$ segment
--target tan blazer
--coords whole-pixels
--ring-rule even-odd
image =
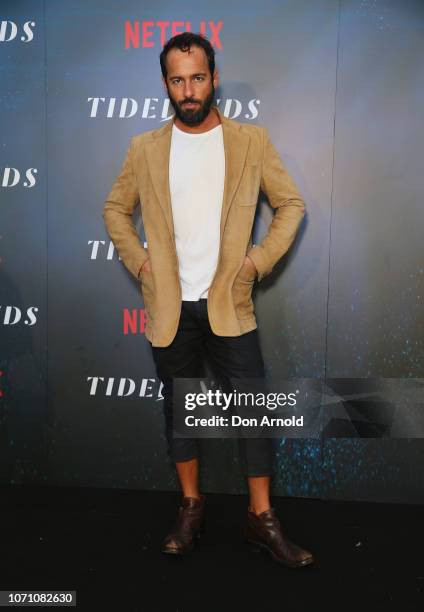
[[[305,211],[305,204],[292,179],[286,171],[276,150],[270,141],[267,129],[227,119],[215,106],[222,123],[225,154],[225,179],[220,228],[220,244],[217,268],[208,293],[207,307],[210,324],[214,333],[220,336],[239,336],[257,327],[251,295],[254,282],[249,266],[243,265],[247,253],[258,269],[258,282],[267,275],[293,242]],[[156,347],[167,347],[174,339],[178,326],[181,308],[181,292],[178,261],[175,243],[169,183],[169,162],[172,127],[175,117],[160,128],[133,136],[124,162],[104,205],[103,216],[109,234],[125,266],[141,284],[146,314],[146,338]],[[260,188],[265,192],[275,212],[266,236],[259,245],[252,246],[252,228]],[[133,213],[139,201],[148,249],[143,248],[132,218]],[[144,271],[139,278],[140,268],[149,257],[151,272]]]

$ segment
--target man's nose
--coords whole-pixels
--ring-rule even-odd
[[[184,94],[185,98],[192,98],[193,96],[194,91],[193,89],[193,85],[190,80],[185,82],[184,90]]]

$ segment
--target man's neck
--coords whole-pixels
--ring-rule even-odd
[[[205,132],[210,130],[216,127],[221,123],[219,115],[215,108],[211,108],[209,113],[202,123],[198,125],[194,126],[190,126],[184,123],[176,116],[174,123],[176,127],[185,132],[190,133],[196,134]]]

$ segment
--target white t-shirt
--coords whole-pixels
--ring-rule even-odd
[[[182,300],[194,301],[207,297],[209,287],[216,270],[219,249],[221,212],[224,189],[225,159],[222,126],[221,124],[210,130],[199,134],[188,133],[181,130],[174,124],[172,130],[169,173],[171,201],[182,292]]]

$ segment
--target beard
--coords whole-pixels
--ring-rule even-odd
[[[213,103],[215,93],[215,89],[212,83],[211,91],[203,102],[191,98],[185,99],[179,104],[171,95],[168,89],[168,96],[177,116],[180,121],[188,126],[195,126],[201,124],[208,115]],[[194,102],[198,103],[198,107],[194,108],[184,108],[184,103],[188,102]]]

